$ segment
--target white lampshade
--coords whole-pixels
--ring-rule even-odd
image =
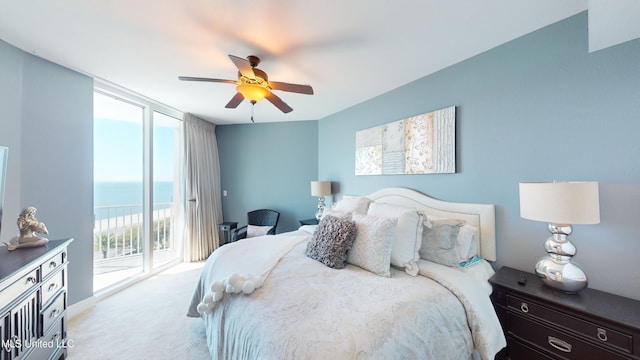
[[[520,216],[527,219],[557,224],[596,224],[600,222],[599,198],[598,182],[543,182],[539,183],[519,183],[520,203]]]
[[[331,182],[327,181],[312,181],[311,184],[311,194],[312,196],[323,197],[331,194]]]

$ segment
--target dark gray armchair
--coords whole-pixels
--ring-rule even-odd
[[[242,227],[236,229],[232,231],[231,238],[231,242],[236,241],[247,237],[248,229],[248,225],[254,226],[272,226],[266,233],[266,235],[275,235],[280,213],[274,210],[268,209],[261,209],[248,212],[248,224]]]

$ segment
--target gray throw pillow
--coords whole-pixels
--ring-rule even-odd
[[[347,252],[353,245],[356,235],[356,226],[354,222],[347,219],[343,219],[329,215],[322,218],[310,242],[308,243],[306,253],[308,257],[321,262],[327,266],[336,269],[344,269],[347,258]]]
[[[445,220],[431,220],[431,228],[425,226],[422,236],[422,245],[419,251],[420,258],[448,266],[456,266],[460,263],[455,247],[460,228],[464,225],[464,221],[447,219]]]

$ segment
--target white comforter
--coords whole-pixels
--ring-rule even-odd
[[[483,359],[492,359],[497,351],[504,346],[504,337],[485,289],[471,276],[433,263],[421,262],[420,276],[412,277],[400,270],[392,269],[391,278],[380,277],[350,264],[345,269],[335,270],[305,256],[306,241],[302,241],[281,257],[270,255],[272,262],[276,257],[277,266],[268,274],[263,287],[250,294],[226,294],[216,305],[211,313],[202,315],[206,328],[209,348],[213,359],[469,359],[479,353]],[[189,316],[200,317],[196,307],[208,292],[212,282],[221,278],[214,265],[219,262],[220,255],[213,255],[205,266],[188,311]],[[252,254],[244,265],[242,258],[236,259],[238,265],[234,272],[245,273],[248,265],[256,262],[255,254],[258,246],[263,250],[286,235],[261,237],[263,244],[242,241],[224,246],[238,247],[229,253],[247,252]],[[431,276],[443,282],[443,286],[426,276]],[[455,282],[460,282],[464,289],[456,287]],[[303,231],[288,234],[303,235]]]

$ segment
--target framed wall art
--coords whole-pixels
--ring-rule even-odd
[[[355,175],[361,175],[455,173],[455,105],[444,109],[418,115],[356,132]]]

